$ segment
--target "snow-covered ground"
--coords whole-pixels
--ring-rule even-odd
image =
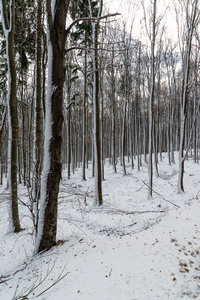
[[[4,186],[0,188],[0,300],[22,299],[75,300],[139,300],[172,299],[170,300],[200,298],[200,165],[194,164],[192,158],[186,161],[184,180],[185,194],[177,194],[178,166],[178,157],[175,165],[169,166],[166,157],[159,164],[159,178],[154,177],[154,193],[152,201],[147,200],[147,187],[148,181],[147,166],[144,164],[139,173],[136,168],[131,171],[131,165],[127,163],[127,176],[123,176],[122,168],[118,165],[117,174],[113,174],[113,168],[107,163],[105,167],[105,181],[103,181],[103,196],[104,204],[101,208],[93,206],[94,180],[91,176],[91,169],[87,170],[87,181],[81,181],[81,169],[77,170],[68,181],[64,170],[60,188],[58,230],[57,239],[59,244],[45,253],[33,257],[34,241],[32,222],[27,207],[20,205],[21,226],[25,229],[18,234],[8,234],[8,197]],[[28,202],[27,189],[20,185],[20,200]]]

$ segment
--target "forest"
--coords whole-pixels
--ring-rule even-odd
[[[200,188],[198,179],[200,152],[200,102],[199,57],[200,39],[199,29],[200,19],[199,0],[151,0],[129,1],[125,4],[119,1],[119,10],[115,10],[117,2],[98,0],[0,0],[0,45],[1,49],[0,64],[0,205],[2,213],[2,224],[7,222],[2,240],[8,231],[13,244],[28,231],[31,236],[31,244],[26,265],[58,246],[63,246],[68,238],[60,233],[60,227],[67,233],[67,225],[61,225],[64,219],[69,223],[77,218],[82,218],[86,230],[93,228],[93,234],[105,234],[113,236],[125,236],[141,232],[160,222],[170,209],[173,215],[179,209],[186,214],[181,205],[181,198],[184,205],[198,198]],[[136,231],[120,231],[119,220],[105,228],[99,225],[99,232],[95,225],[95,217],[100,222],[100,213],[104,214],[103,223],[110,214],[137,215],[136,220],[131,219],[132,224],[139,224]],[[7,299],[28,299],[35,289],[42,288],[43,281],[42,277],[25,291],[18,293],[16,288],[15,293]],[[181,292],[184,299],[200,297],[200,292],[194,288],[191,293]],[[181,273],[189,273],[188,263],[180,259]],[[97,299],[133,299],[120,294],[113,297],[100,297]],[[8,282],[11,275],[0,274],[0,285]],[[195,201],[194,216],[191,227],[196,226],[196,211],[199,204]],[[159,299],[179,299],[168,292]],[[55,285],[69,274],[60,272],[56,280]],[[128,196],[137,198],[131,208],[127,201]],[[128,7],[129,14],[120,10],[120,4]],[[155,299],[155,294],[150,299],[148,293],[138,300]],[[128,216],[122,221],[124,228],[128,227]],[[172,237],[170,243],[178,244],[177,240]],[[177,276],[173,275],[173,284],[177,282]],[[115,201],[111,194],[117,190]],[[112,269],[110,267],[107,277],[111,277]],[[169,21],[174,25],[173,31],[169,25]],[[91,299],[85,294],[81,299]],[[116,204],[121,196],[121,205]],[[45,287],[38,296],[46,292]],[[90,223],[86,217],[90,213]],[[54,264],[47,274],[51,274]],[[149,218],[142,217],[146,212]],[[111,184],[115,177],[115,185]],[[160,180],[165,180],[166,186]]]

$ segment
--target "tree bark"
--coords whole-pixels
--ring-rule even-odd
[[[100,120],[99,97],[99,81],[98,58],[98,34],[99,20],[98,22],[97,20],[92,22],[93,42],[93,73],[94,71],[93,78],[93,100],[94,122],[94,147],[95,169],[95,195],[94,204],[98,206],[102,205],[103,203],[102,192],[102,188],[101,165],[101,152],[100,129]],[[100,17],[101,15],[102,10],[103,0],[101,0],[99,8],[97,17]],[[92,17],[92,11],[91,4],[90,0],[89,1],[90,13],[90,17]]]
[[[82,180],[86,180],[85,168],[86,160],[86,109],[87,91],[87,53],[85,50],[84,57],[84,87],[83,102],[83,106],[82,104],[83,110],[83,139],[82,160],[83,164],[82,171]],[[85,47],[87,47],[86,36],[87,36],[85,33]]]
[[[48,92],[46,102],[45,139],[44,166],[42,180],[41,194],[39,220],[38,233],[36,240],[35,253],[48,249],[56,244],[57,218],[57,211],[58,199],[59,185],[61,177],[61,155],[62,135],[63,113],[63,88],[65,80],[65,75],[64,60],[65,50],[66,34],[65,27],[67,14],[70,0],[58,0],[56,1],[46,0],[47,23],[48,43]]]
[[[41,178],[43,151],[42,152],[43,144],[43,122],[42,99],[42,42],[42,21],[41,23],[42,17],[42,0],[37,0],[37,25],[36,48],[36,57],[35,80],[35,122],[36,124],[35,133],[35,177],[34,182],[35,180],[34,193],[34,200],[36,204],[36,220],[35,226],[37,231],[38,217],[37,219],[38,211],[38,204],[40,196],[40,192]]]
[[[14,44],[15,22],[15,0],[10,0],[9,13],[9,18],[8,20],[7,5],[7,1],[5,0],[0,1],[2,20],[3,28],[6,39],[6,49],[8,69],[8,97],[7,95],[8,103],[8,112],[9,134],[9,144],[8,157],[9,177],[11,193],[10,221],[10,231],[19,232],[21,228],[20,227],[19,215],[18,210],[18,200],[17,177],[17,150],[18,132],[17,111],[16,88],[16,72],[15,61]]]

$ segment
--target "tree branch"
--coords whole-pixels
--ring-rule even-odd
[[[68,35],[72,27],[78,23],[82,21],[83,22],[96,21],[100,22],[99,21],[106,18],[117,16],[121,14],[118,13],[112,13],[114,14],[109,14],[99,17],[94,17],[80,18],[73,21],[66,30],[65,32],[67,36]]]
[[[2,126],[0,128],[0,142],[3,134],[3,131],[5,126],[6,120],[7,111],[7,107],[6,107],[3,118]]]
[[[76,50],[81,50],[88,51],[92,49],[90,48],[83,47],[76,46],[66,49],[65,50],[65,54],[69,52],[69,51]]]

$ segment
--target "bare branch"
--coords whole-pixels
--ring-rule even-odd
[[[73,21],[66,30],[65,32],[67,36],[68,35],[72,27],[78,23],[82,21],[83,22],[96,21],[98,22],[102,20],[102,19],[106,19],[107,18],[117,16],[121,14],[118,13],[112,13],[114,14],[109,14],[102,16],[98,17],[94,17],[80,18]]]
[[[6,120],[7,111],[7,107],[6,107],[3,118],[2,126],[0,128],[0,142],[3,134],[3,131],[5,126]]]
[[[45,292],[51,288],[64,278],[71,272],[67,272],[62,276],[60,275],[64,272],[62,272],[59,276],[54,283],[47,288],[38,295],[36,296],[38,297],[45,293]]]

